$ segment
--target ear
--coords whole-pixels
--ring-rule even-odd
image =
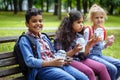
[[[25,22],[26,27],[29,27],[29,23]]]

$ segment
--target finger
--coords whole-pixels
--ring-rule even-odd
[[[79,47],[80,45],[81,44],[76,44],[75,48],[76,47]]]

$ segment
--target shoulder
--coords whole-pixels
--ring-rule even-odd
[[[32,35],[24,34],[25,35],[21,35],[19,38],[18,42],[21,44],[36,44],[37,38]]]
[[[25,44],[29,44],[29,43],[28,39],[24,36],[21,36],[19,39],[19,43],[20,45]]]
[[[92,30],[90,26],[88,26],[84,28],[84,34],[91,34]]]
[[[48,40],[49,38],[47,34],[41,34],[42,39],[44,39]]]

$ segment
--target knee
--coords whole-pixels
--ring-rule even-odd
[[[89,78],[87,77],[90,77],[86,75],[83,73],[75,78],[77,79],[75,80],[89,80]]]
[[[72,76],[64,76],[66,77],[63,77],[59,80],[77,80]]]
[[[117,68],[114,66],[108,66],[107,68],[109,72],[116,74],[117,74]]]
[[[84,73],[88,76],[95,76],[95,75],[92,69],[87,69]]]
[[[100,72],[103,71],[107,71],[107,69],[105,65],[103,64],[102,64],[98,67],[101,67],[97,70]]]
[[[85,75],[76,77],[70,76],[66,76],[59,80],[89,80],[89,78]]]

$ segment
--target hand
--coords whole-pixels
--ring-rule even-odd
[[[109,36],[107,37],[107,41],[106,45],[108,46],[112,46],[112,45],[114,42],[114,35]]]
[[[49,64],[52,64],[54,66],[63,66],[65,64],[64,59],[60,58],[56,58],[50,61],[52,62]]]
[[[78,51],[82,50],[82,46],[80,44],[76,44],[74,48],[73,49],[75,53],[80,52]]]
[[[65,60],[65,65],[68,65],[72,62],[73,58],[68,56],[67,56]]]
[[[89,45],[90,49],[92,47],[97,43],[103,40],[101,39],[103,38],[94,36],[88,41],[87,45]]]

